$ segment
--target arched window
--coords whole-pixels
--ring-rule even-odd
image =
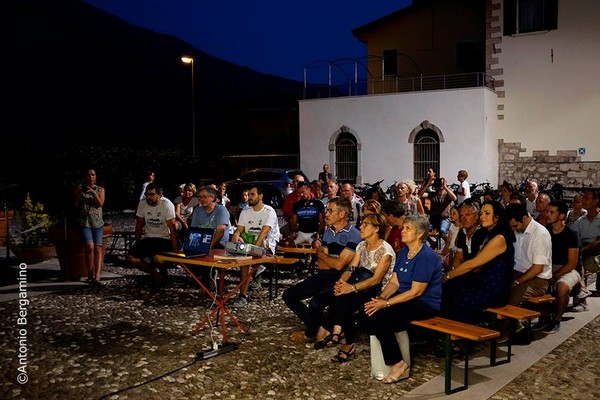
[[[358,156],[357,153],[357,141],[355,136],[351,133],[346,131],[342,131],[337,138],[335,144],[336,149],[335,154],[335,169],[338,182],[339,181],[350,181],[356,184],[356,179],[358,174],[357,163]]]
[[[438,172],[438,176],[441,176],[439,167],[440,163],[440,141],[437,133],[431,129],[421,129],[416,135],[414,141],[414,178],[415,182],[420,182],[426,178],[428,168],[433,167]]]

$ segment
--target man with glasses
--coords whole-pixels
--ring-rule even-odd
[[[325,338],[329,334],[331,324],[327,321],[323,313],[324,309],[333,302],[334,295],[333,290],[334,285],[354,257],[357,244],[361,241],[360,232],[353,224],[349,223],[348,218],[351,211],[351,204],[347,199],[339,197],[331,200],[325,211],[325,222],[327,226],[323,235],[322,244],[317,250],[318,268],[317,272],[286,290],[282,296],[285,303],[300,319],[306,326],[305,330],[292,332],[290,339],[297,343],[311,343]],[[310,298],[308,305],[303,302]]]
[[[144,195],[145,199],[139,202],[136,213],[135,242],[126,257],[127,261],[136,267],[152,276],[155,284],[159,286],[167,275],[167,268],[154,263],[153,256],[168,251],[177,251],[179,247],[178,242],[175,223],[175,208],[173,203],[162,195],[162,188],[152,181],[146,187]]]

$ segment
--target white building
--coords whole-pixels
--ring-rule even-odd
[[[411,6],[354,30],[356,36],[367,43],[368,53],[381,56],[369,60],[369,71],[384,71],[373,75],[368,84],[368,95],[302,100],[299,105],[301,167],[308,176],[316,177],[323,163],[328,162],[337,177],[363,183],[385,179],[384,186],[403,179],[421,180],[428,165],[434,163],[451,184],[455,182],[458,169],[468,170],[470,183],[488,180],[495,186],[499,179],[517,180],[524,176],[533,176],[535,171],[521,171],[521,164],[515,164],[512,172],[499,174],[499,161],[505,145],[521,145],[520,152],[535,170],[536,152],[580,154],[574,161],[579,165],[600,160],[600,149],[595,128],[600,125],[600,37],[600,1],[594,0],[489,0],[485,2],[467,2],[456,0],[415,0]],[[564,182],[585,182],[584,173],[573,172],[569,180],[564,169]],[[381,58],[391,55],[396,59],[382,68]],[[415,79],[414,64],[420,69],[422,76]],[[412,93],[401,88],[409,81]],[[402,63],[403,58],[409,58],[413,63]]]

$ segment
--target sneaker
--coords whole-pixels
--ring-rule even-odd
[[[525,327],[521,321],[517,320],[516,323],[515,333],[518,333],[522,331]]]
[[[248,303],[247,296],[246,296],[240,294],[234,302],[232,307],[239,308],[246,306]]]
[[[552,322],[548,316],[541,316],[538,320],[536,324],[534,324],[531,328],[532,331],[542,331]]]
[[[262,274],[266,269],[266,267],[264,265],[260,264],[257,268],[257,270],[255,274],[254,275],[255,278],[258,278],[260,274]]]
[[[503,344],[509,341],[509,336],[507,335],[501,335],[497,340],[497,344]]]
[[[580,300],[585,298],[591,295],[592,294],[590,290],[586,289],[581,289],[577,295],[576,298]]]
[[[262,278],[259,276],[255,276],[251,281],[249,285],[250,289],[257,290],[255,289],[260,289],[262,284]]]
[[[574,312],[584,312],[589,310],[588,306],[587,305],[583,303],[580,303],[572,307],[571,311]]]
[[[555,320],[552,320],[542,332],[548,334],[550,334],[558,332],[560,328],[560,322]]]

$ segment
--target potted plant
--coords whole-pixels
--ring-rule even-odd
[[[48,232],[52,222],[50,215],[44,211],[44,205],[39,202],[34,203],[29,192],[27,193],[21,212],[17,213],[16,220],[16,233],[11,236],[11,248],[13,252],[21,262],[30,263],[36,263],[48,260],[56,256],[56,251],[53,244],[49,239]]]

